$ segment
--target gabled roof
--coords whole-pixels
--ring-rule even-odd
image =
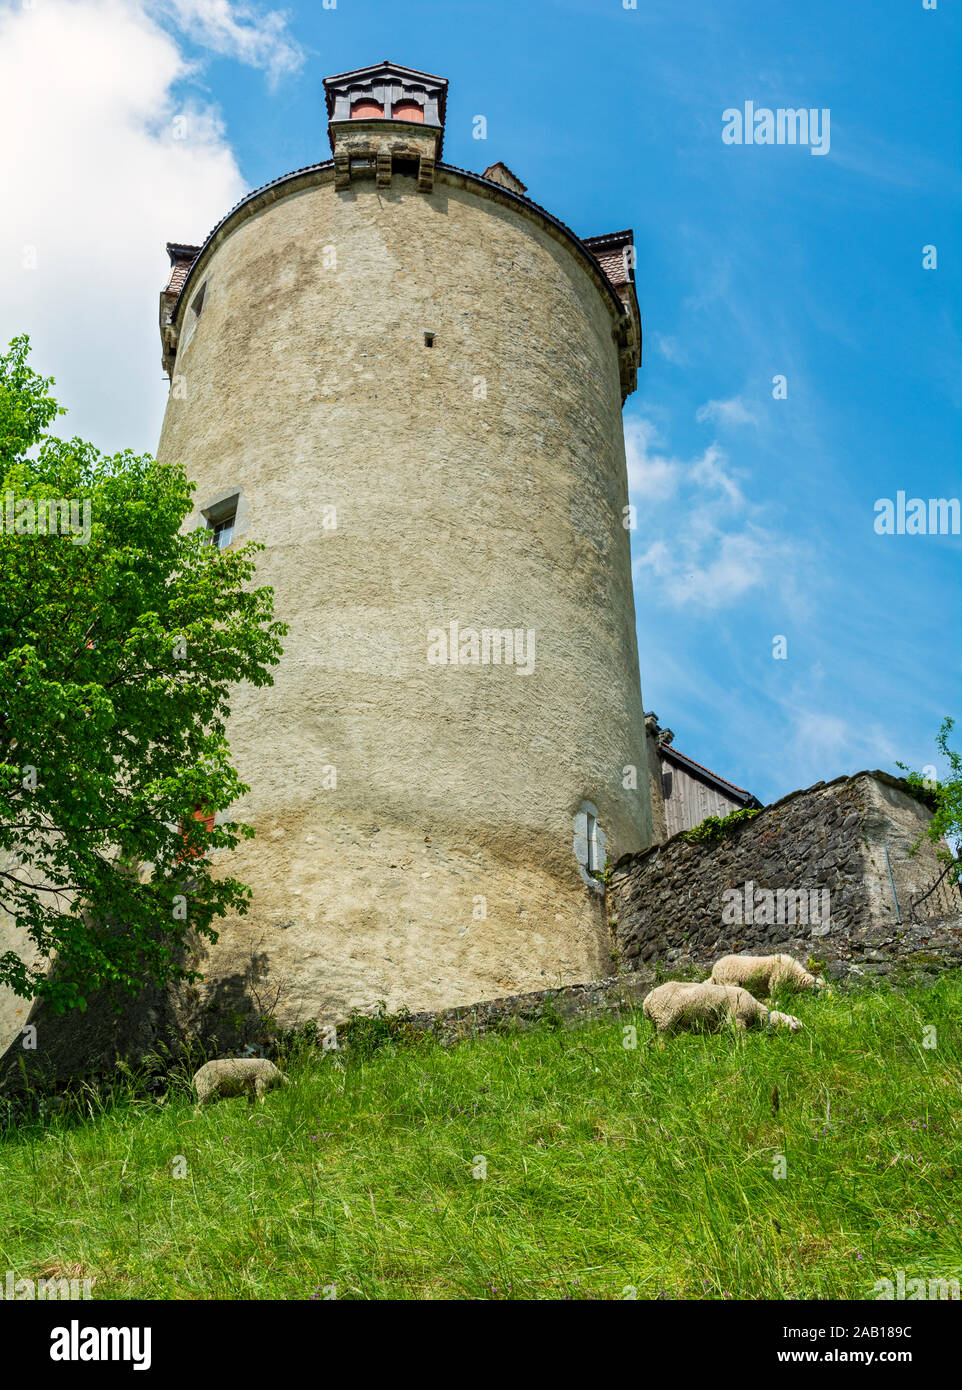
[[[704,783],[715,787],[733,800],[739,801],[745,807],[761,807],[762,803],[750,792],[731,783],[682,753],[671,744],[661,743],[658,748],[659,756],[672,762]]]
[[[499,161],[485,168],[481,176],[485,179],[498,183],[512,191],[524,195],[528,188],[503,161]]]

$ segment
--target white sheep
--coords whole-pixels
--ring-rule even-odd
[[[199,1107],[223,1098],[247,1095],[249,1104],[253,1105],[256,1097],[263,1105],[267,1091],[291,1082],[270,1061],[260,1058],[228,1058],[208,1062],[197,1071],[193,1078],[193,1084],[197,1092]]]
[[[820,990],[826,988],[825,980],[808,973],[799,962],[789,955],[756,956],[732,954],[724,957],[714,964],[711,974],[711,981],[717,984],[740,986],[760,995],[770,995],[781,987],[796,990]]]
[[[794,1032],[802,1027],[801,1021],[793,1016],[769,1010],[744,989],[705,981],[701,983],[691,982],[668,982],[653,989],[643,1001],[643,1012],[660,1033],[697,1028],[715,1030],[732,1021],[740,1031],[763,1025],[787,1028]]]

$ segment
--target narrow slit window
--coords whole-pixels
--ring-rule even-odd
[[[197,325],[205,304],[207,285],[206,280],[195,295],[190,304],[187,314],[182,345],[182,349],[186,350],[193,338]]]
[[[434,332],[426,332],[424,334],[424,345],[429,348],[434,346],[436,336]]]
[[[596,872],[603,868],[603,864],[600,859],[600,848],[598,836],[598,822],[595,816],[588,814],[587,818],[588,872]]]

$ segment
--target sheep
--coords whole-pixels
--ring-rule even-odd
[[[289,1079],[278,1070],[271,1062],[261,1058],[228,1058],[208,1062],[195,1073],[192,1081],[198,1096],[198,1109],[206,1104],[225,1098],[246,1094],[250,1105],[254,1105],[255,1095],[263,1105],[267,1091],[277,1087],[289,1085]]]
[[[701,1027],[714,1031],[731,1020],[740,1031],[761,1025],[789,1028],[793,1033],[802,1027],[801,1021],[790,1015],[768,1010],[745,989],[706,981],[702,983],[688,982],[668,982],[653,989],[643,1001],[643,1012],[660,1033]]]
[[[711,981],[717,984],[743,987],[761,995],[770,995],[781,987],[798,990],[819,990],[827,988],[824,980],[809,973],[791,955],[756,956],[732,954],[724,957],[714,964],[711,974]]]

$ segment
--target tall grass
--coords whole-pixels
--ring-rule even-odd
[[[262,1107],[231,1099],[197,1113],[185,1084],[161,1102],[130,1093],[22,1124],[0,1141],[0,1279],[63,1272],[95,1278],[94,1297],[167,1299],[442,1298],[866,1298],[880,1278],[962,1278],[960,1103],[962,1099],[962,977],[956,972],[929,988],[795,997],[786,1005],[806,1023],[800,1034],[681,1035],[659,1048],[641,1014],[566,1029],[546,1027],[457,1045],[382,1046],[371,1056],[345,1059],[300,1047],[285,1063],[294,1085],[270,1094]]]

